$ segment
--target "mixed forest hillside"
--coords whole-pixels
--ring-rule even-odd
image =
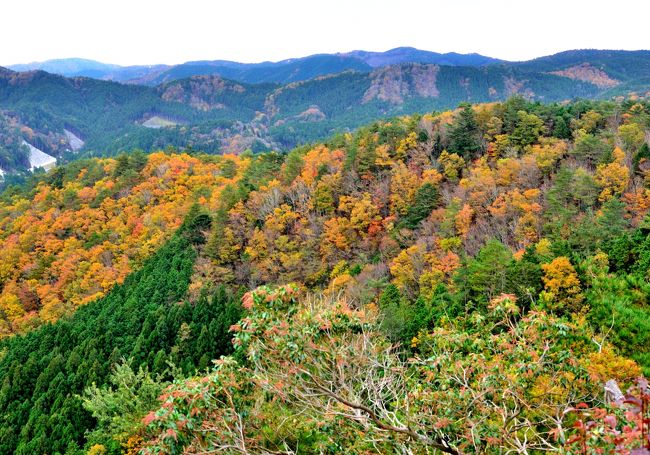
[[[646,51],[571,51],[526,62],[514,63],[489,60],[476,55],[438,54],[401,48],[384,53],[356,52],[345,54],[323,55],[266,64],[248,64],[197,62],[168,69],[174,76],[160,78],[147,85],[130,85],[84,77],[67,78],[37,70],[24,72],[0,69],[0,164],[6,183],[36,166],[30,160],[30,145],[63,162],[81,157],[109,155],[138,148],[148,152],[171,146],[189,148],[212,153],[240,153],[246,150],[257,152],[274,150],[287,151],[298,145],[318,141],[337,133],[350,131],[378,118],[448,109],[462,102],[494,102],[519,94],[529,100],[549,103],[581,98],[645,97],[650,85],[650,53]],[[252,78],[246,75],[250,71],[265,73]],[[75,69],[80,62],[69,62]]]
[[[2,256],[0,260],[1,312],[4,339],[0,345],[0,452],[24,454],[131,453],[494,453],[511,452],[628,453],[648,445],[648,375],[650,371],[649,285],[650,255],[650,104],[642,100],[541,104],[515,96],[503,102],[460,106],[452,111],[395,117],[286,152],[215,156],[195,152],[140,154],[79,161],[33,177],[28,184],[5,191],[0,201]],[[617,388],[630,393],[624,405]],[[83,267],[70,267],[67,256]]]
[[[225,187],[236,182],[249,160],[231,156],[214,156],[201,159],[180,154],[153,153],[148,156],[137,153],[104,160],[81,160],[55,170],[24,194],[7,192],[0,204],[0,249],[4,252],[0,267],[0,305],[3,309],[0,325],[0,337],[30,329],[72,313],[80,306],[104,296],[117,283],[121,283],[132,270],[136,269],[178,229],[193,203],[200,202],[206,207],[216,208],[216,199]]]

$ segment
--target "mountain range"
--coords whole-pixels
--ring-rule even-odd
[[[327,54],[320,54],[299,58],[293,58],[275,62],[245,63],[223,60],[211,60],[192,61],[176,65],[149,65],[123,66],[79,58],[59,59],[8,66],[10,70],[21,71],[40,70],[69,77],[89,77],[120,82],[154,86],[161,83],[198,75],[217,75],[243,82],[254,83],[273,82],[282,84],[310,79],[317,76],[351,70],[369,73],[374,68],[396,64],[413,62],[454,66],[480,66],[503,62],[501,60],[476,54],[440,53],[421,50],[409,47],[400,47],[385,52],[353,51],[347,53]]]
[[[107,155],[138,148],[147,151],[173,146],[198,149],[211,153],[275,150],[285,150],[341,132],[349,131],[376,119],[451,108],[463,102],[477,103],[499,101],[517,94],[532,101],[560,102],[577,98],[610,98],[635,93],[641,96],[650,89],[650,51],[575,50],[523,62],[507,62],[475,54],[440,54],[409,48],[398,48],[383,53],[358,51],[252,64],[223,61],[202,61],[173,66],[160,65],[123,67],[76,59],[67,59],[0,69],[0,168],[5,174],[31,169],[29,145],[61,160],[93,155]]]

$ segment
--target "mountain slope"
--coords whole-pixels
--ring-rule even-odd
[[[185,227],[161,247],[139,270],[113,289],[108,295],[82,308],[71,317],[3,344],[6,354],[0,360],[0,377],[4,387],[0,391],[0,452],[27,455],[53,453],[78,454],[89,436],[86,432],[94,428],[98,423],[77,397],[91,384],[105,385],[116,362],[129,358],[133,369],[144,368],[157,374],[169,374],[165,360],[172,360],[190,375],[197,367],[205,368],[209,359],[218,357],[231,351],[228,344],[219,342],[225,335],[228,327],[238,320],[238,307],[223,290],[192,304],[183,302],[189,285],[196,254],[190,238],[198,233],[191,228]],[[122,449],[117,441],[103,441],[117,453]],[[189,341],[182,336],[185,332],[197,334]],[[161,332],[162,327],[169,331],[169,338]]]
[[[650,287],[646,279],[650,262],[650,150],[647,138],[650,103],[642,101],[545,104],[512,100],[375,122],[354,132],[280,155],[275,153],[229,157],[154,154],[139,173],[128,156],[69,164],[41,178],[33,187],[4,194],[12,210],[0,217],[0,236],[13,242],[0,258],[0,273],[11,273],[10,286],[29,289],[33,278],[46,287],[60,264],[48,257],[48,246],[86,247],[74,241],[76,224],[103,213],[112,216],[105,229],[128,222],[115,243],[139,242],[142,226],[156,228],[161,215],[131,217],[147,202],[155,206],[164,193],[187,219],[176,236],[167,225],[168,241],[125,280],[68,316],[2,342],[0,361],[0,452],[23,454],[145,451],[168,453],[226,451],[235,443],[264,452],[286,451],[366,453],[423,452],[434,444],[486,454],[517,445],[522,429],[520,420],[505,428],[499,417],[511,412],[525,420],[527,444],[564,451],[563,443],[552,436],[559,425],[570,440],[578,417],[563,411],[580,403],[602,400],[602,383],[615,378],[623,389],[650,366]],[[412,430],[407,435],[352,410],[376,405],[382,420],[394,418],[393,403],[401,403]],[[131,359],[133,372],[148,377],[145,390],[139,380],[109,384],[109,371],[123,356]],[[0,305],[0,314],[6,318],[24,305],[42,311],[28,292],[16,293]],[[33,262],[4,266],[15,250],[41,257]],[[231,296],[262,286],[242,299],[243,319]],[[206,373],[210,358],[229,353],[234,345],[237,356],[218,360]],[[126,186],[102,193],[110,178]],[[70,209],[72,221],[48,221]],[[478,406],[490,419],[471,421]],[[101,209],[91,212],[91,188]],[[19,221],[21,208],[27,208],[28,216]],[[594,436],[588,444],[606,444]],[[73,272],[86,261],[76,261]]]
[[[267,100],[267,113],[273,122],[269,128],[270,134],[284,147],[303,142],[308,142],[338,131],[357,127],[376,118],[435,110],[442,110],[466,101],[475,103],[502,100],[510,96],[518,94],[530,99],[551,102],[577,97],[592,97],[598,93],[598,88],[590,84],[572,80],[553,75],[526,73],[498,66],[478,68],[411,64],[405,64],[380,68],[370,73],[346,73],[293,84],[277,89]],[[324,113],[321,120],[310,122],[300,120],[311,109]]]
[[[585,81],[597,80],[600,76],[610,87],[621,83],[648,76],[650,69],[650,51],[645,50],[635,51],[593,50],[573,50],[514,64],[518,67],[530,71],[552,73],[564,72],[567,77],[578,78]]]
[[[213,193],[218,194],[225,186],[236,184],[244,172],[246,163],[235,157],[202,160],[188,155],[167,155],[155,153],[148,156],[141,154],[123,155],[117,159],[81,160],[54,171],[24,194],[13,194],[0,201],[0,249],[4,252],[0,261],[0,338],[23,332],[73,313],[78,307],[105,295],[116,283],[121,283],[130,272],[141,265],[181,224],[193,203],[204,200],[210,206]]]
[[[200,122],[208,119],[201,111],[185,104],[165,101],[155,89],[141,86],[127,85],[87,78],[66,78],[41,71],[25,72],[5,72],[0,75],[0,109],[12,118],[21,132],[22,137],[30,143],[33,135],[38,136],[39,143],[32,143],[50,155],[60,157],[76,148],[70,144],[70,137],[65,132],[66,128],[84,141],[86,150],[114,150],[115,140],[146,130],[138,125],[154,115],[182,119],[186,122]],[[218,119],[239,119],[242,114],[238,112],[214,112],[209,118]]]

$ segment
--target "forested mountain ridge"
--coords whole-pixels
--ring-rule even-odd
[[[612,453],[642,448],[647,427],[642,412],[604,403],[603,383],[614,379],[624,391],[650,368],[648,313],[650,256],[649,103],[641,101],[541,104],[514,97],[505,102],[461,106],[454,111],[392,118],[284,154],[268,153],[232,157],[153,155],[148,160],[179,163],[154,174],[151,162],[138,172],[126,154],[118,159],[136,180],[147,177],[183,208],[195,203],[177,234],[133,276],[72,315],[4,341],[0,367],[0,447],[9,453],[193,453],[206,451],[280,453],[376,453],[441,451],[449,453],[592,449]],[[35,215],[51,206],[72,211],[87,189],[73,185],[79,169],[63,166],[65,197],[50,198],[55,171],[26,188],[5,194],[3,204],[34,205]],[[114,160],[91,160],[80,168],[92,170],[88,188],[114,177]],[[647,386],[641,381],[633,392],[638,403],[648,403]],[[200,183],[193,191],[173,189],[196,177]],[[207,356],[231,353],[208,370]],[[111,327],[105,338],[88,327]],[[133,189],[107,195],[114,203]],[[24,285],[28,266],[14,284]],[[235,296],[261,286],[247,294],[237,306]]]
[[[198,75],[218,75],[224,78],[253,84],[269,82],[283,84],[311,79],[319,76],[353,70],[363,72],[369,72],[377,68],[406,63],[433,64],[447,66],[480,67],[491,65],[499,65],[522,68],[529,72],[555,72],[587,66],[602,71],[615,81],[626,82],[647,75],[648,50],[631,51],[587,49],[566,51],[521,62],[511,62],[476,54],[438,53],[407,47],[401,47],[382,52],[374,52],[359,50],[333,54],[320,54],[274,62],[248,63],[220,60],[192,61],[177,65],[145,65],[124,67],[83,59],[62,59],[26,64],[13,65],[8,68],[19,72],[41,70],[68,77],[88,77],[126,83],[154,86],[163,83]]]
[[[369,71],[373,68],[401,63],[424,63],[465,66],[479,66],[502,61],[477,54],[467,54],[449,53],[443,54],[406,47],[401,47],[382,52],[355,51],[333,54],[319,54],[273,62],[245,63],[222,60],[214,60],[192,61],[177,65],[121,66],[103,63],[85,59],[61,59],[9,66],[14,71],[42,70],[68,77],[82,76],[135,84],[153,85],[198,75],[217,75],[242,82],[253,83],[271,82],[284,84],[313,78],[322,75],[336,73],[348,70]]]
[[[427,63],[402,63],[385,66],[371,59],[381,58],[393,62],[412,54],[410,49],[399,49],[393,54],[360,53],[377,67],[364,63],[366,70],[355,67],[348,71],[326,74],[327,61],[344,57],[317,56],[308,63],[299,59],[288,63],[302,62],[306,80],[283,84],[272,83],[250,84],[210,74],[169,81],[155,87],[127,85],[87,78],[66,78],[38,71],[19,73],[3,70],[0,74],[0,110],[1,126],[0,167],[5,173],[27,169],[27,153],[22,140],[62,161],[84,156],[112,153],[138,148],[148,151],[169,146],[190,147],[212,153],[239,153],[247,148],[255,151],[288,150],[299,144],[320,140],[337,132],[349,131],[377,118],[451,108],[461,102],[485,102],[502,100],[515,94],[541,102],[563,101],[576,98],[595,98],[646,94],[650,74],[650,53],[643,51],[574,51],[523,63],[477,64],[473,66],[450,66]]]
[[[143,84],[153,86],[163,83],[200,75],[215,75],[251,84],[268,83],[286,84],[306,80],[325,75],[339,73],[345,71],[353,71],[368,72],[373,68],[362,60],[344,55],[334,55],[322,54],[276,62],[268,62],[251,64],[226,61],[201,61],[189,62],[175,66],[163,72],[153,74],[148,77],[131,80],[127,83]]]
[[[515,64],[530,71],[555,72],[577,67],[581,65],[587,65],[604,72],[607,76],[620,82],[625,82],[647,76],[647,72],[650,68],[650,50],[627,51],[586,49],[567,51],[552,55],[538,58],[525,62]]]

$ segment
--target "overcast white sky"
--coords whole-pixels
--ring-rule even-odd
[[[650,49],[650,35],[645,24],[650,16],[650,0],[545,0],[541,1],[515,0],[313,0],[211,0],[3,0],[0,15],[0,66],[55,58],[78,57],[125,65],[164,63],[170,64],[202,59],[226,59],[247,62],[278,60],[324,52],[341,52],[357,49],[381,51],[400,46],[410,46],[438,52],[474,52],[510,60],[522,60],[575,48]]]

